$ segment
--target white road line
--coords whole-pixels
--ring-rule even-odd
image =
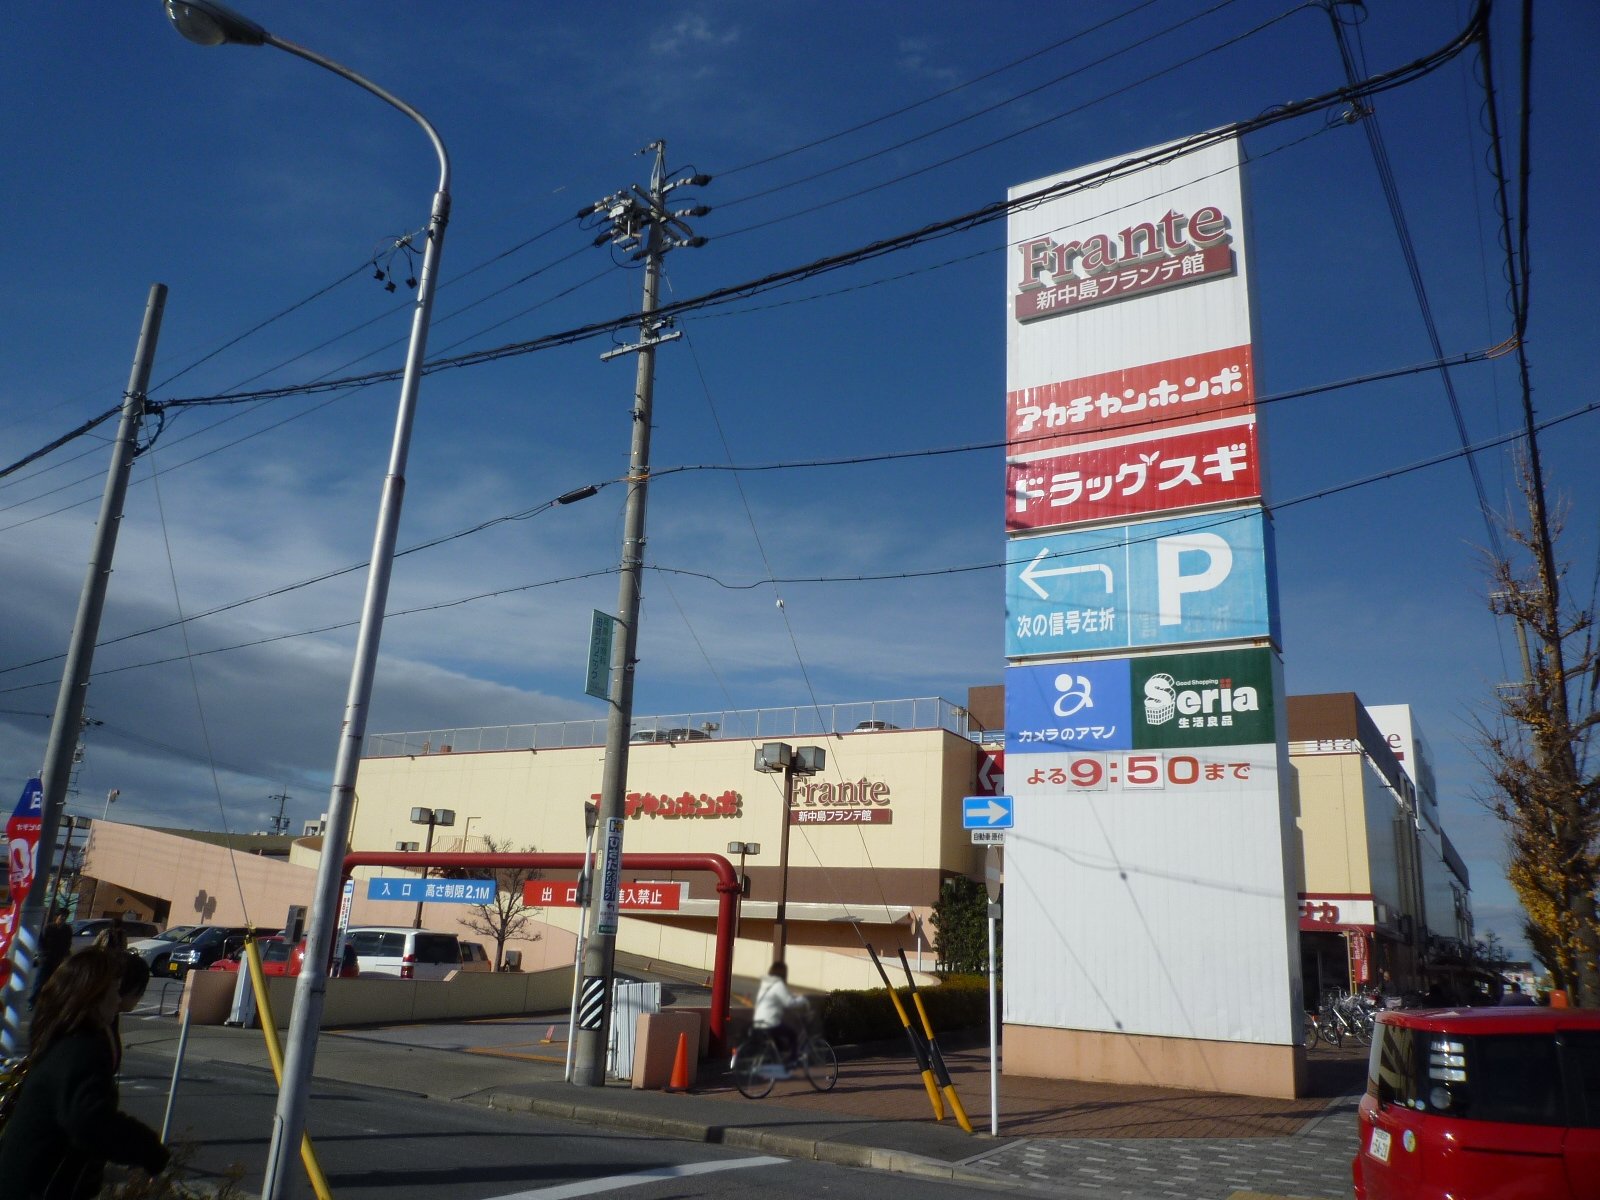
[[[783,1158],[763,1156],[743,1159],[715,1161],[660,1167],[626,1175],[608,1176],[540,1189],[508,1194],[492,1200],[566,1200],[653,1182],[730,1170],[783,1164],[789,1161]]]

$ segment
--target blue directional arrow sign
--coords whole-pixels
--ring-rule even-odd
[[[979,829],[1005,829],[1014,827],[1014,810],[1013,799],[1010,795],[969,797],[963,798],[963,827],[968,830]]]

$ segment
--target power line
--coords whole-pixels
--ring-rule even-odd
[[[963,566],[859,575],[778,577],[772,576],[741,584],[728,583],[709,573],[652,564],[646,569],[705,579],[727,590],[737,591],[784,584],[878,582],[954,575],[1001,568],[1005,563],[991,561]],[[1273,513],[1357,489],[1399,478],[1491,448],[1516,442],[1526,435],[1522,429],[1425,458],[1406,465],[1370,474],[1267,506]],[[387,614],[390,618],[408,616],[614,573],[614,566],[587,572],[465,596]],[[273,635],[241,643],[193,652],[196,657],[336,631],[354,626],[357,621],[345,621],[315,628]],[[1600,400],[1537,423],[1534,432],[1541,432],[1600,411]],[[179,655],[96,671],[96,676],[184,661]],[[0,695],[54,685],[49,681],[0,688]],[[1249,510],[1237,510],[1215,518],[1218,524],[1242,518]],[[39,660],[33,663],[0,669],[1,674],[52,660]],[[813,466],[830,466],[834,463],[794,464],[795,469]]]

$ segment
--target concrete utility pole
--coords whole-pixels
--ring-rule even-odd
[[[33,980],[39,937],[43,924],[57,837],[81,729],[92,661],[108,585],[130,472],[146,405],[146,396],[168,290],[165,284],[152,284],[128,385],[125,393],[86,576],[66,657],[42,769],[42,816],[35,863],[43,867],[43,880],[38,871],[22,905],[11,950],[13,967],[0,1034],[0,1047],[7,1055],[20,1052],[23,1045],[22,1028]]]
[[[639,342],[602,355],[603,360],[638,352],[630,463],[621,556],[617,621],[622,636],[613,638],[607,733],[599,816],[602,852],[597,887],[592,889],[587,916],[593,933],[584,949],[574,1048],[573,1082],[581,1086],[604,1086],[609,1031],[627,771],[641,587],[652,412],[655,346],[681,336],[680,332],[662,333],[667,322],[656,319],[661,259],[667,249],[705,244],[682,220],[710,211],[701,205],[673,212],[665,208],[666,197],[679,187],[706,185],[710,176],[697,175],[666,182],[665,141],[655,141],[640,153],[656,153],[649,192],[634,185],[580,211],[579,220],[598,214],[607,226],[595,241],[644,259],[645,275]]]

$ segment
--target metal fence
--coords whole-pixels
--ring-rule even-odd
[[[636,742],[787,738],[905,729],[942,729],[983,742],[995,735],[973,730],[966,709],[937,696],[808,706],[674,713],[635,717],[630,737]],[[430,754],[600,746],[606,741],[606,720],[598,719],[368,734],[365,749],[366,757],[420,756]]]

